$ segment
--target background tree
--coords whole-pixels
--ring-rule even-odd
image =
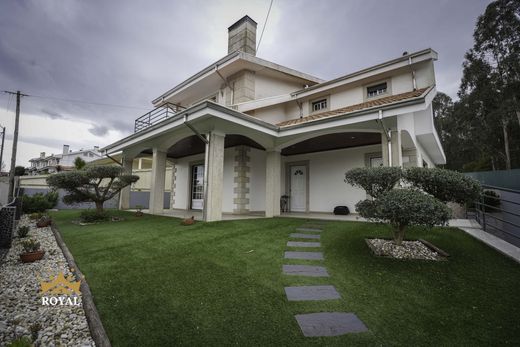
[[[51,187],[57,189],[63,189],[68,193],[63,197],[63,201],[67,204],[86,202],[91,202],[95,203],[97,213],[100,214],[104,213],[103,206],[104,202],[109,200],[116,196],[123,188],[137,181],[139,177],[135,175],[124,175],[120,166],[93,166],[88,167],[83,170],[64,172],[52,175],[47,178],[47,184]]]
[[[80,170],[84,168],[86,164],[86,162],[80,157],[76,157],[74,161],[74,166],[76,170]]]
[[[16,166],[15,169],[15,176],[24,176],[25,174],[25,168],[22,166]]]

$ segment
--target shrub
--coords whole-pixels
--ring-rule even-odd
[[[492,190],[484,190],[478,200],[480,202],[487,206],[479,205],[479,209],[485,212],[491,213],[494,212],[498,212],[498,208],[500,207],[501,203],[499,194]],[[467,206],[469,208],[476,208],[475,202],[471,201]]]
[[[31,340],[29,337],[23,336],[24,337],[19,337],[14,340],[13,340],[6,346],[9,347],[32,347],[33,345]]]
[[[428,168],[413,167],[404,170],[403,175],[404,180],[438,199],[443,202],[454,202],[464,204],[464,203],[478,199],[481,193],[481,187],[479,182],[474,179],[455,171],[437,168]]]
[[[17,231],[19,238],[25,238],[28,234],[30,230],[29,226],[20,226]]]
[[[26,240],[23,240],[22,243],[22,247],[23,247],[25,252],[27,253],[34,252],[38,251],[40,248],[40,243],[34,239],[30,239]]]
[[[95,223],[108,221],[110,219],[110,215],[106,212],[105,211],[101,212],[98,212],[94,210],[86,210],[81,212],[80,217],[80,221],[84,223]]]
[[[394,188],[401,178],[402,172],[401,168],[397,167],[379,167],[375,168],[356,168],[348,171],[345,175],[345,182],[357,187],[364,189],[372,198],[377,198]]]
[[[22,198],[22,209],[24,213],[32,213],[45,212],[45,210],[54,208],[58,201],[58,192],[52,191],[46,194],[40,193],[31,196],[25,195]]]
[[[36,220],[40,219],[43,215],[42,213],[38,212],[33,212],[35,213],[31,213],[29,217],[32,220]]]

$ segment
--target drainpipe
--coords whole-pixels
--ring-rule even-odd
[[[231,94],[230,101],[231,105],[235,104],[234,103],[234,85],[233,83],[233,87],[228,83],[227,79],[225,79],[219,71],[218,69],[218,65],[215,65],[215,70],[216,72],[219,76],[224,82],[226,86],[230,89]],[[225,102],[224,103],[225,105]]]
[[[123,165],[122,163],[118,161],[107,153],[107,151],[105,151],[105,156],[107,157],[116,163],[120,166],[124,166]]]
[[[413,89],[414,91],[417,90],[416,76],[416,72],[413,68],[412,70],[412,79]],[[412,59],[413,58],[409,57],[408,62],[409,66],[413,65],[412,64]]]
[[[383,121],[383,112],[380,108],[378,115],[377,123],[381,125],[382,131],[385,136],[387,140],[388,158],[389,167],[390,166],[392,166],[392,156],[391,133],[389,130],[387,131]]]

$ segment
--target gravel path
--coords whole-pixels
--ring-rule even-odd
[[[82,306],[42,306],[40,292],[40,280],[48,281],[62,271],[67,277],[70,272],[65,258],[55,239],[50,227],[37,229],[34,222],[29,221],[24,215],[19,225],[29,225],[31,229],[27,238],[33,238],[40,242],[41,246],[46,252],[42,260],[25,264],[18,259],[22,249],[21,240],[17,238],[13,240],[13,245],[0,265],[0,346],[4,346],[16,338],[23,336],[33,337],[35,346],[95,346],[90,334],[86,318]]]

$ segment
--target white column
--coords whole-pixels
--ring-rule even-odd
[[[131,185],[128,185],[120,191],[119,209],[122,210],[129,209],[130,207],[130,203]],[[131,157],[123,155],[122,160],[122,174],[125,175],[131,175],[132,173],[133,158],[129,158]]]
[[[215,132],[211,132],[208,137],[210,142],[206,146],[205,178],[204,178],[206,185],[204,207],[204,221],[218,221],[222,219],[223,180],[224,158],[224,145],[225,135]]]
[[[398,131],[391,131],[391,164],[392,166],[396,166],[402,167],[403,163],[402,160],[402,154],[401,135],[401,131],[397,130]]]
[[[281,178],[281,153],[277,151],[266,151],[266,192],[265,213],[266,217],[280,216]]]
[[[389,149],[387,137],[385,133],[382,133],[381,136],[382,150],[382,154],[383,166],[388,167],[386,166],[390,166],[389,161]]]
[[[161,150],[157,148],[153,148],[153,156],[151,178],[150,196],[149,205],[149,210],[151,214],[162,214],[164,209],[164,201],[165,181],[166,159],[166,151]]]

